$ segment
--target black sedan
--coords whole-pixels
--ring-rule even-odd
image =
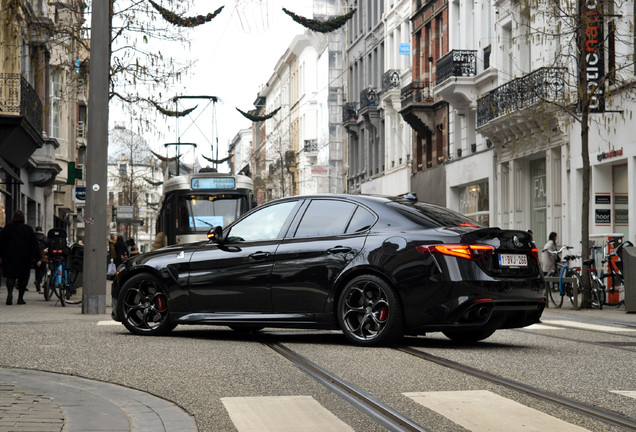
[[[441,332],[455,341],[473,342],[487,338],[499,329],[524,327],[538,322],[546,304],[537,250],[529,233],[481,226],[463,215],[442,207],[417,201],[412,197],[385,197],[358,195],[316,195],[283,198],[258,207],[223,229],[216,227],[210,230],[210,241],[172,246],[134,257],[120,267],[112,285],[112,317],[136,335],[165,335],[179,324],[202,324],[223,325],[239,330],[256,330],[266,327],[340,329],[349,340],[358,345],[368,346],[392,343],[405,334],[422,335],[428,332]]]

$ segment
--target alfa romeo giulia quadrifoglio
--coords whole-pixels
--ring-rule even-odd
[[[165,335],[180,324],[224,325],[237,330],[259,330],[265,327],[327,329],[339,329],[352,343],[363,346],[385,345],[396,342],[402,336],[441,332],[450,339],[461,342],[474,342],[485,339],[499,329],[518,328],[539,322],[546,303],[537,250],[529,233],[483,226],[460,214],[440,206],[416,201],[415,196],[393,197],[332,194],[288,197],[259,206],[227,226],[210,228],[209,241],[171,246],[133,257],[120,266],[112,286],[112,317],[136,335]]]

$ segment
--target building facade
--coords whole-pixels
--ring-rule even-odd
[[[0,187],[0,224],[4,225],[18,208],[23,210],[30,225],[43,227],[45,231],[54,227],[65,229],[71,241],[77,240],[79,223],[73,171],[68,175],[69,162],[77,163],[78,94],[86,90],[80,84],[86,74],[80,59],[88,57],[80,54],[81,29],[85,4],[81,1],[72,1],[64,5],[39,1],[1,1],[0,18],[3,24],[0,30],[0,107],[0,175],[2,179]],[[70,179],[74,182],[67,188],[66,183]]]

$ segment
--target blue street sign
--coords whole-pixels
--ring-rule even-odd
[[[400,43],[399,46],[399,54],[402,55],[409,55],[410,53],[410,43]]]

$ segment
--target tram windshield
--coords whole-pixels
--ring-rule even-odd
[[[195,195],[185,195],[180,198],[180,203],[179,231],[186,232],[207,232],[212,226],[220,226],[224,227],[231,223],[249,208],[246,197],[229,194],[199,194]]]

